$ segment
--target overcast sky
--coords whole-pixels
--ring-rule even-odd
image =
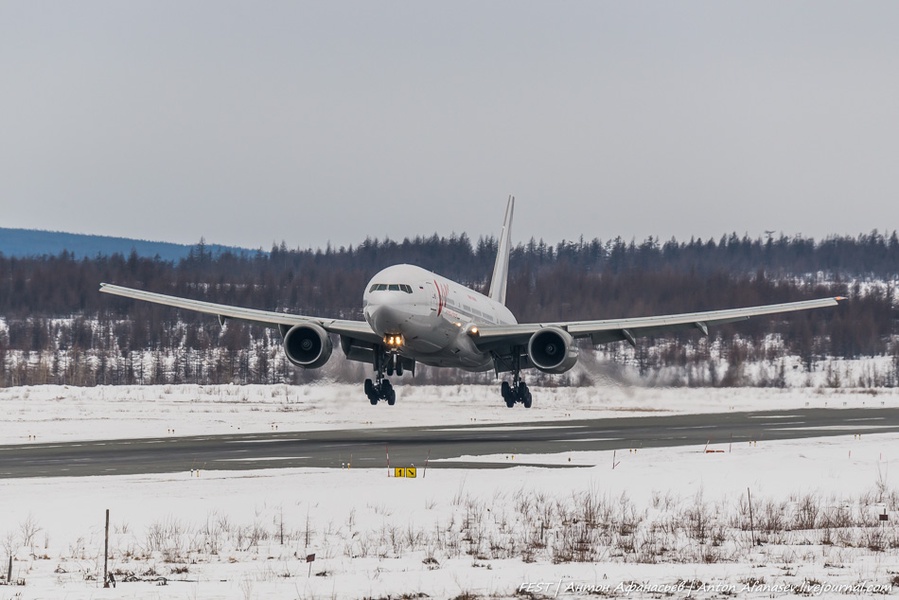
[[[191,243],[199,240],[265,249],[284,239],[290,247],[357,244],[364,239],[467,232],[470,237],[498,234],[507,195],[516,195],[515,241],[658,236],[664,240],[774,231],[815,237],[899,229],[899,3],[810,1],[694,2],[241,2],[208,1],[0,2],[0,226],[36,228]]]

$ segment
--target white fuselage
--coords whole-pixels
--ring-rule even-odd
[[[370,280],[363,295],[363,316],[375,332],[384,338],[400,335],[404,341],[397,349],[399,354],[430,366],[453,367],[476,371],[487,370],[493,366],[492,356],[478,350],[472,340],[472,328],[484,325],[501,325],[518,323],[507,307],[482,294],[420,267],[402,264],[389,267],[379,272]]]

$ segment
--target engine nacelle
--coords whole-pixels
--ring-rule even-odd
[[[566,372],[576,364],[578,357],[579,349],[573,342],[572,336],[566,331],[558,327],[546,327],[533,334],[528,342],[528,355],[532,364],[537,368],[546,373],[559,374]]]
[[[284,336],[283,344],[285,353],[289,361],[295,365],[306,368],[318,368],[324,365],[330,358],[333,346],[329,335],[320,325],[313,323],[292,326]]]

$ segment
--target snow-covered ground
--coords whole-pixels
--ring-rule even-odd
[[[528,411],[519,405],[509,410],[501,400],[498,385],[419,386],[396,384],[398,403],[391,408],[384,403],[372,407],[362,392],[362,385],[252,386],[198,386],[194,385],[77,387],[65,386],[39,386],[0,389],[0,437],[5,444],[75,440],[219,434],[293,430],[483,423],[511,423],[654,414],[679,414],[780,409],[899,406],[899,388],[656,388],[625,385],[545,388],[532,387],[534,407]]]
[[[555,458],[580,468],[517,467],[503,470],[419,469],[417,479],[392,479],[384,469],[295,469],[132,476],[0,480],[0,566],[13,554],[13,579],[24,579],[25,586],[0,586],[0,598],[364,598],[578,597],[593,594],[615,597],[769,598],[793,594],[867,598],[876,590],[899,595],[899,486],[896,481],[899,441],[893,433],[713,447],[724,452],[708,453],[701,446],[625,452],[569,452]],[[397,425],[518,422],[605,416],[820,407],[897,406],[899,394],[889,389],[655,389],[624,386],[534,389],[535,407],[529,411],[501,406],[494,386],[402,387],[396,407],[369,406],[356,386],[205,386],[0,389],[1,434],[6,443],[260,431]],[[120,579],[117,589],[105,589],[94,579],[102,571],[104,509],[111,512],[110,566]],[[748,494],[751,498],[754,545],[749,529]],[[310,573],[305,557],[316,554]],[[145,581],[122,582],[130,574]]]

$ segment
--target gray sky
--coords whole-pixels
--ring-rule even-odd
[[[290,247],[357,244],[367,236],[400,238],[437,233],[499,234],[506,195],[517,195],[514,240],[631,237],[708,237],[734,231],[756,237],[768,229],[817,237],[899,228],[899,2],[701,2],[337,2],[109,1],[0,1],[0,226],[40,228],[190,243],[199,240],[267,249],[284,239]]]

